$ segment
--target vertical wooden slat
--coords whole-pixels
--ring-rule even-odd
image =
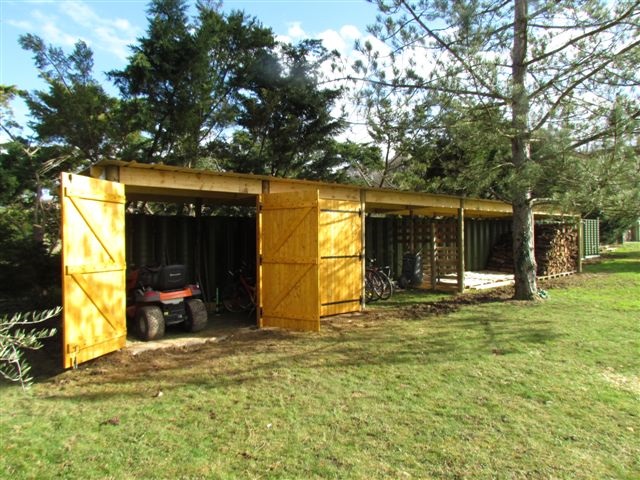
[[[262,312],[262,294],[263,290],[262,271],[262,237],[263,233],[262,228],[262,217],[261,213],[262,203],[262,195],[258,195],[256,198],[256,219],[255,217],[256,226],[256,289],[255,293],[256,297],[256,303],[257,307],[255,312],[256,318],[256,324],[261,328],[263,327]],[[265,190],[265,182],[263,182],[263,193]],[[266,192],[268,192],[268,183],[267,185]]]
[[[363,310],[366,308],[365,282],[366,256],[366,241],[367,237],[366,220],[366,191],[362,188],[360,191],[360,205],[361,213],[360,211],[361,233],[361,253],[360,284],[361,294],[360,305]]]
[[[578,235],[577,236],[578,247],[577,270],[578,273],[582,273],[583,268],[582,261],[584,254],[584,246],[583,242],[584,232],[584,223],[581,218],[577,223],[577,231]]]
[[[464,279],[465,273],[465,255],[464,250],[465,246],[464,237],[464,200],[460,199],[460,207],[458,210],[458,214],[457,243],[458,247],[457,256],[458,256],[457,271],[458,278],[457,279],[458,292],[463,294],[465,287],[465,283]]]
[[[431,283],[431,289],[434,290],[436,289],[438,280],[437,271],[437,238],[436,223],[435,218],[432,218],[430,226],[430,234],[431,244],[430,249]]]

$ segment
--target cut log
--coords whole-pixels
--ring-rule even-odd
[[[538,276],[553,276],[568,272],[573,272],[577,270],[578,256],[578,234],[574,226],[562,224],[536,224],[535,231],[535,254]],[[492,248],[487,266],[487,270],[513,273],[514,269],[512,249],[512,233],[505,233],[498,238]]]

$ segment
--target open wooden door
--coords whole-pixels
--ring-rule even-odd
[[[63,367],[68,368],[124,347],[126,340],[126,311],[124,207],[125,200],[124,185],[83,176],[63,173],[61,179],[62,225],[63,310],[64,317],[63,330]]]
[[[320,324],[319,271],[319,199],[317,191],[263,194],[261,204],[259,224],[260,256],[260,291],[259,296],[261,304],[260,319],[260,327],[275,326],[294,330],[311,331],[319,331]]]

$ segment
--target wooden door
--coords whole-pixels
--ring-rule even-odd
[[[320,223],[319,230],[321,262],[320,266],[321,302],[321,316],[325,316],[357,311],[361,311],[361,305],[363,286],[363,253],[362,226],[362,210],[360,202],[341,200],[332,200],[320,199]]]
[[[318,191],[310,191],[263,194],[261,202],[259,226],[260,254],[260,323],[261,327],[273,326],[302,331],[319,331],[320,325],[319,272],[319,243],[318,239],[319,209]]]
[[[68,368],[126,346],[126,311],[124,206],[125,200],[124,185],[83,176],[63,173],[61,179],[63,295],[63,367]]]

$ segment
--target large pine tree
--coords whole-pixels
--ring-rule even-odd
[[[536,270],[533,240],[533,208],[539,200],[535,190],[543,156],[532,155],[533,146],[550,132],[563,132],[563,142],[556,154],[560,156],[572,153],[584,154],[599,148],[618,131],[607,120],[620,98],[625,98],[626,119],[634,123],[639,116],[638,86],[640,82],[637,66],[640,42],[640,2],[633,0],[606,2],[591,0],[580,2],[551,0],[531,3],[526,0],[500,1],[496,0],[444,2],[437,0],[376,0],[381,13],[380,21],[371,31],[389,46],[385,52],[378,53],[367,44],[363,50],[373,61],[359,66],[371,85],[409,95],[416,106],[423,102],[430,108],[447,108],[447,98],[454,99],[457,104],[484,110],[507,121],[507,127],[502,133],[511,145],[511,156],[506,166],[509,178],[506,194],[513,207],[513,250],[515,262],[516,299],[532,299],[537,295]],[[433,100],[435,95],[440,102],[440,107]]]

